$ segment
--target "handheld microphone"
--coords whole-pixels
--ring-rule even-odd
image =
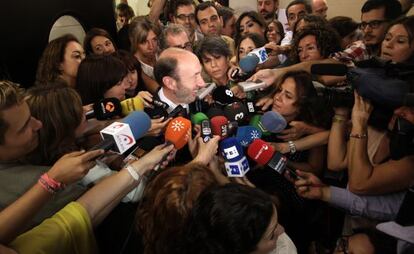
[[[251,77],[254,73],[255,72],[245,73],[240,69],[242,68],[235,68],[230,75],[231,79],[235,81],[236,82],[241,82],[246,80]]]
[[[248,172],[250,168],[247,159],[244,155],[242,147],[236,138],[231,137],[224,140],[220,143],[220,151],[223,156],[225,160],[225,167],[228,177],[242,177]]]
[[[257,139],[252,142],[248,148],[247,152],[249,157],[253,160],[260,165],[266,165],[273,169],[280,174],[282,174],[285,172],[287,163],[287,158],[280,153],[279,152],[275,152],[272,146],[266,142],[260,139]]]
[[[211,123],[212,133],[221,137],[221,141],[222,140],[227,137],[228,137],[228,119],[224,116],[216,116],[212,118],[211,119]]]
[[[264,127],[269,131],[273,133],[278,133],[285,129],[287,125],[287,123],[285,119],[278,113],[274,111],[268,111],[261,117],[261,121]]]
[[[105,120],[110,119],[116,116],[121,116],[122,111],[120,101],[116,98],[105,98],[101,100],[100,101],[93,104],[93,110],[86,112],[86,119],[96,118],[98,120]]]
[[[197,92],[197,98],[202,100],[203,99],[209,94],[217,87],[215,83],[210,83],[212,84],[209,84],[205,87],[201,89]]]
[[[207,143],[212,137],[213,139],[212,131],[210,123],[211,122],[207,119],[201,121],[201,136],[203,140],[204,143]]]
[[[166,110],[169,108],[168,104],[164,102],[157,99],[153,98],[152,103],[154,107],[158,107],[163,109]]]
[[[189,138],[189,134],[192,127],[191,124],[190,120],[180,116],[173,119],[168,123],[165,134],[165,140],[175,145],[173,146],[178,150],[184,147],[187,143]]]
[[[224,86],[218,86],[213,92],[212,96],[214,101],[218,104],[222,106],[224,106],[232,103],[238,101],[231,90]]]
[[[255,116],[251,117],[249,124],[250,125],[256,128],[261,131],[263,137],[264,136],[270,136],[271,134],[271,132],[270,132],[266,129],[261,121],[261,119],[262,115],[258,115],[260,114],[256,115],[253,115]]]
[[[138,111],[143,111],[144,109],[144,103],[140,97],[135,97],[131,98],[121,101],[122,113],[125,116],[129,115],[131,112]]]
[[[240,124],[241,124],[247,121],[248,115],[248,111],[245,105],[240,102],[234,102],[224,107],[224,113],[228,120],[231,121],[236,121]]]
[[[151,121],[148,115],[141,111],[136,111],[131,113],[121,122],[115,122],[100,131],[101,136],[104,140],[90,149],[92,150],[102,149],[106,151],[110,150],[115,152],[119,154],[122,154],[134,145],[135,145],[137,139],[142,138],[149,129],[151,125]]]
[[[263,47],[252,50],[244,58],[240,59],[239,64],[239,65],[243,72],[247,73],[254,72],[258,64],[261,64],[267,61],[269,57],[267,52],[271,50]]]
[[[255,80],[257,81],[253,81],[239,82],[238,85],[242,88],[244,92],[248,92],[253,91],[264,88],[268,87],[266,86],[268,85],[264,82],[260,80]]]
[[[242,146],[246,147],[252,143],[255,139],[257,139],[261,138],[262,134],[261,131],[256,128],[252,126],[248,125],[249,126],[242,126],[237,129],[237,132],[236,137]]]

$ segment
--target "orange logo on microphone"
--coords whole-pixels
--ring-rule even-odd
[[[105,110],[108,112],[114,112],[115,108],[115,105],[111,102],[109,102],[105,104]]]

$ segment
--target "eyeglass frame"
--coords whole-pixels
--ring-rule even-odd
[[[182,21],[190,20],[189,21],[195,20],[195,14],[192,13],[187,15],[186,14],[182,14],[176,15],[176,18],[181,20]]]
[[[382,24],[388,22],[388,20],[372,20],[368,22],[363,22],[359,23],[358,28],[359,26],[359,29],[363,30],[367,28],[368,26],[372,29],[376,29]]]

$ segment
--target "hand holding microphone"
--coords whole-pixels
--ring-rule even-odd
[[[299,178],[293,182],[294,183],[297,193],[302,197],[310,199],[317,199],[325,201],[330,201],[330,191],[329,186],[324,185],[321,180],[312,173],[296,170],[296,173]]]

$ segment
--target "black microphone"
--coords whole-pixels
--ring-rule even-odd
[[[93,110],[86,112],[86,119],[96,118],[98,120],[105,120],[110,119],[116,116],[122,116],[122,109],[120,101],[116,98],[105,98],[101,100],[100,101],[93,104]]]
[[[231,90],[224,86],[219,86],[213,91],[212,96],[214,101],[218,104],[222,106],[224,106],[232,103],[238,101]]]

